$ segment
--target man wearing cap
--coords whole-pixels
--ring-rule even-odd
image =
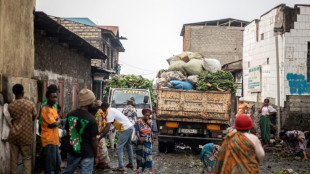
[[[97,150],[98,142],[96,137],[98,134],[98,127],[95,118],[87,111],[94,106],[95,97],[93,92],[87,89],[82,89],[79,94],[79,109],[75,110],[71,112],[67,115],[67,121],[65,127],[68,133],[66,142],[65,147],[68,152],[67,161],[67,166],[65,170],[64,169],[64,174],[72,174],[80,163],[80,169],[81,173],[86,174],[92,174],[94,162],[96,166],[98,162],[96,159],[97,155]]]
[[[103,138],[109,131],[111,124],[113,124],[115,128],[119,130],[120,132],[118,139],[116,150],[117,148],[117,150],[119,165],[120,166],[111,170],[115,171],[125,171],[123,157],[123,150],[125,145],[128,153],[129,163],[125,166],[128,168],[133,168],[133,152],[131,140],[131,136],[133,132],[133,125],[125,115],[121,112],[114,108],[110,108],[109,104],[105,102],[103,102],[102,106],[102,110],[107,113],[107,124],[106,126],[100,134],[100,136],[99,140]]]
[[[234,127],[237,131],[232,132],[227,135],[224,139],[220,152],[218,154],[216,163],[213,174],[240,173],[259,173],[259,162],[264,158],[265,154],[264,150],[257,136],[248,132],[253,126],[252,118],[245,114],[241,114],[236,118]]]

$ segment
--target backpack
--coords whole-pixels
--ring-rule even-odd
[[[82,135],[84,130],[86,126],[89,122],[89,120],[81,119],[75,116],[69,116],[68,119],[67,118],[69,128],[68,129],[69,143],[72,147],[74,152],[78,154],[82,153],[81,152],[81,147],[82,139],[81,135]]]

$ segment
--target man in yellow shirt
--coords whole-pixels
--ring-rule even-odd
[[[61,170],[60,166],[61,164],[61,159],[58,147],[59,143],[60,145],[59,138],[58,130],[57,126],[61,124],[61,120],[58,115],[56,108],[53,106],[56,104],[57,98],[57,93],[54,91],[49,90],[46,92],[47,104],[42,108],[41,113],[42,124],[41,127],[42,128],[41,135],[42,146],[44,149],[44,158],[45,162],[44,173],[47,174],[55,173],[56,174],[60,174]]]

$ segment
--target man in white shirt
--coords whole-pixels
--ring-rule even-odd
[[[125,170],[124,166],[123,155],[123,150],[125,145],[128,153],[129,163],[129,164],[125,166],[128,168],[133,168],[133,151],[131,141],[131,137],[133,130],[133,125],[126,116],[116,109],[114,108],[110,108],[109,104],[105,102],[103,102],[101,107],[104,112],[107,112],[107,124],[106,126],[100,134],[100,139],[104,137],[109,131],[112,123],[116,129],[120,131],[119,135],[116,150],[117,148],[118,159],[119,163],[119,167],[112,169],[114,171],[123,171]]]

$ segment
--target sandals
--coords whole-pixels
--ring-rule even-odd
[[[130,163],[126,165],[126,168],[130,168],[133,169],[134,167],[132,163]]]
[[[112,171],[125,171],[125,169],[120,167],[116,167],[118,168],[113,168]]]

